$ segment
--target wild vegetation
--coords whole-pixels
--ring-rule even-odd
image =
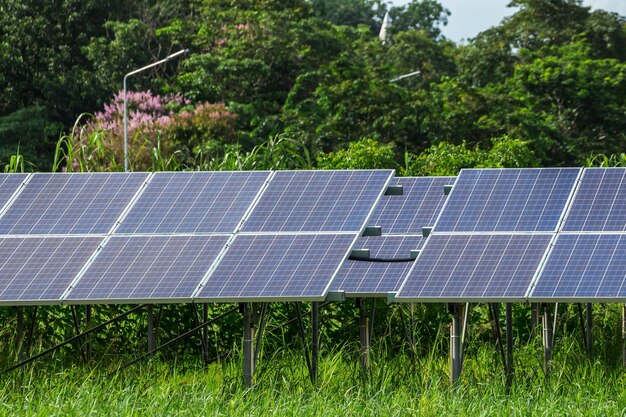
[[[191,49],[188,56],[128,79],[130,167],[134,170],[217,170],[395,168],[399,175],[455,175],[465,167],[530,167],[585,165],[626,166],[626,24],[623,16],[583,7],[578,0],[513,0],[517,11],[498,25],[457,46],[440,33],[450,13],[434,0],[414,0],[396,8],[378,0],[242,1],[202,0],[16,1],[0,0],[0,163],[4,171],[120,171],[124,169],[121,84],[124,74],[183,48]],[[454,392],[447,378],[448,312],[441,305],[377,305],[372,374],[365,379],[358,368],[358,330],[354,305],[338,302],[324,309],[320,378],[315,386],[307,378],[297,326],[279,327],[296,314],[292,304],[273,305],[258,371],[258,386],[252,390],[242,389],[240,364],[241,316],[234,314],[211,326],[209,366],[200,361],[198,334],[166,350],[150,362],[116,372],[117,368],[145,349],[145,314],[136,314],[91,337],[92,362],[81,364],[80,341],[27,368],[3,376],[0,383],[0,415],[119,414],[127,415],[220,414],[326,415],[328,410],[338,415],[473,414],[620,415],[626,408],[619,306],[595,305],[594,360],[586,359],[576,305],[562,306],[551,379],[545,379],[540,361],[537,329],[530,329],[530,307],[515,305],[516,380],[507,392],[485,305],[474,307],[470,316],[470,336],[461,384]],[[68,307],[26,307],[27,353],[34,354],[75,334],[74,318]],[[189,329],[199,318],[189,305],[158,306],[159,340],[165,341]],[[2,366],[15,362],[15,308],[0,308]],[[124,306],[94,307],[93,323],[102,322],[124,311]],[[386,43],[377,38],[382,17],[388,9],[393,20]],[[421,75],[390,83],[393,78],[418,70]],[[211,306],[211,316],[225,312],[230,306]],[[84,310],[76,309],[78,323],[84,323]]]

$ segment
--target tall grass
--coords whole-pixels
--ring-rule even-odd
[[[320,359],[320,373],[316,387],[310,383],[302,356],[293,350],[276,350],[262,358],[259,364],[256,387],[245,389],[241,382],[241,358],[238,353],[232,359],[205,367],[197,360],[164,363],[160,359],[110,375],[107,368],[76,366],[65,368],[53,361],[43,367],[32,368],[3,377],[0,381],[0,414],[41,416],[60,415],[127,415],[131,416],[208,415],[346,416],[393,415],[402,416],[481,415],[539,415],[552,416],[623,415],[626,409],[626,379],[622,370],[606,368],[598,363],[586,361],[575,340],[562,340],[563,348],[553,362],[554,371],[550,384],[538,377],[536,353],[525,350],[517,351],[517,375],[511,391],[507,394],[503,375],[492,347],[484,344],[475,347],[473,356],[467,359],[460,385],[453,391],[446,380],[447,357],[436,354],[412,360],[407,354],[388,358],[386,352],[378,350],[373,359],[370,379],[362,378],[352,349],[325,350]]]

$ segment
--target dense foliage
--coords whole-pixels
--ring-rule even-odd
[[[0,0],[0,163],[6,163],[18,146],[30,169],[50,170],[59,131],[67,132],[62,148],[73,160],[56,162],[76,164],[77,153],[67,147],[84,145],[94,133],[106,150],[106,163],[78,163],[89,170],[113,170],[122,168],[119,122],[98,125],[96,116],[81,136],[71,128],[79,113],[99,113],[119,105],[121,81],[124,74],[184,47],[192,50],[187,56],[129,78],[129,90],[155,98],[177,97],[186,104],[167,108],[168,125],[131,130],[131,164],[135,171],[159,166],[151,158],[167,162],[169,168],[233,168],[224,159],[254,157],[257,148],[280,138],[289,150],[305,155],[312,166],[348,166],[336,159],[350,155],[350,144],[365,138],[370,149],[392,149],[393,163],[386,150],[374,166],[405,166],[407,173],[455,173],[458,168],[468,166],[537,166],[581,165],[593,154],[615,155],[624,152],[626,118],[626,30],[623,16],[581,6],[580,0],[515,0],[513,16],[459,46],[440,35],[450,13],[434,0],[413,0],[406,5],[393,7],[379,0],[293,0],[287,1],[147,0],[92,2],[63,1],[54,3]],[[383,15],[388,11],[393,20],[384,45],[377,37]],[[443,150],[450,150],[448,170],[427,168]],[[508,152],[505,159],[489,159],[486,155],[496,146]],[[421,75],[390,83],[392,78],[418,70]],[[275,168],[302,166],[300,161]],[[407,159],[418,165],[406,166]]]

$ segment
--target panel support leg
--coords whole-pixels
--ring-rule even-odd
[[[243,317],[244,334],[243,341],[243,357],[244,361],[243,366],[244,383],[246,387],[251,388],[254,384],[254,367],[255,363],[254,358],[254,340],[256,327],[254,318],[253,305],[250,303],[241,303],[240,307]]]
[[[459,379],[462,367],[462,342],[463,304],[452,304],[450,305],[452,316],[452,323],[450,331],[450,379],[452,384],[455,385]]]
[[[85,329],[89,329],[91,325],[92,319],[92,306],[90,305],[86,305],[85,308]],[[85,347],[85,357],[86,361],[90,361],[91,360],[92,352],[92,348],[89,337],[86,338]]]
[[[209,332],[208,325],[204,325],[201,332],[202,352],[203,361],[205,365],[209,363],[209,350],[208,346],[209,340]],[[208,304],[203,302],[202,307],[202,322],[205,323],[208,321]]]
[[[539,305],[536,303],[531,303],[531,331],[533,331],[538,327],[539,319]]]
[[[543,307],[542,327],[543,333],[543,345],[544,367],[544,372],[547,380],[549,380],[550,372],[550,362],[552,358],[553,336],[553,332],[551,324],[549,304],[544,304]]]
[[[312,302],[311,310],[312,328],[311,362],[311,379],[313,384],[316,384],[318,375],[319,347],[319,338],[320,334],[319,325],[319,302]]]
[[[506,342],[506,384],[507,390],[510,390],[514,377],[513,350],[513,337],[512,314],[512,304],[507,302],[505,306],[506,310],[505,312]]]
[[[369,326],[366,308],[365,299],[361,298],[357,298],[356,301],[359,312],[359,325],[360,347],[360,362],[364,375],[368,375],[370,367],[370,347]]]
[[[626,304],[622,304],[622,343],[623,349],[622,353],[623,365],[626,369]]]
[[[148,346],[147,348],[148,352],[153,352],[156,348],[156,338],[154,326],[154,312],[153,305],[147,305],[147,341]]]
[[[21,306],[16,307],[17,318],[16,333],[17,331],[15,345],[18,361],[19,362],[24,361],[24,314],[23,307]]]
[[[592,303],[587,303],[586,306],[586,344],[587,352],[589,356],[590,360],[593,360],[593,320]]]

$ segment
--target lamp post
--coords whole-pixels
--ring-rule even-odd
[[[391,83],[394,83],[402,80],[408,78],[422,74],[420,73],[422,72],[418,70],[416,71],[399,76],[388,81]]]
[[[187,49],[183,49],[166,57],[166,58],[130,72],[125,75],[123,79],[123,96],[124,100],[123,107],[124,114],[123,115],[124,141],[124,171],[127,172],[128,170],[128,137],[127,126],[128,122],[127,117],[127,78],[132,75],[136,74],[150,68],[157,66],[170,60],[176,58],[185,54],[190,51]]]

